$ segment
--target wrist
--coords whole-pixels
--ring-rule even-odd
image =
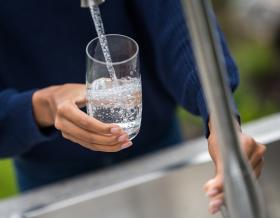
[[[208,138],[212,135],[216,135],[216,131],[210,118],[209,119],[208,126],[209,130],[209,134]],[[234,123],[237,131],[237,133],[242,133],[242,129],[239,121],[237,120],[239,119],[234,119]]]
[[[53,126],[53,120],[51,115],[51,111],[49,101],[47,96],[44,92],[44,90],[39,90],[34,92],[32,98],[33,114],[37,124],[40,128],[44,128],[48,127]]]

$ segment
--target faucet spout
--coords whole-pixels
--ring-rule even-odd
[[[97,6],[105,2],[105,0],[81,0],[81,7],[86,7]]]

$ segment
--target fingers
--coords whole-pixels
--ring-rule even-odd
[[[262,175],[261,174],[263,169],[264,163],[263,159],[262,161],[260,161],[258,165],[254,168],[254,171],[257,179],[258,178]]]
[[[128,136],[126,133],[122,132],[115,132],[118,134],[102,135],[98,134],[91,132],[90,132],[79,127],[67,120],[63,119],[62,120],[57,122],[57,128],[62,131],[62,133],[66,134],[70,136],[74,136],[74,137],[83,141],[87,143],[94,144],[104,145],[109,146],[114,145],[118,143],[121,143],[128,142]]]
[[[81,145],[84,147],[94,151],[103,152],[111,153],[114,152],[118,152],[131,146],[132,146],[132,142],[120,143],[111,146],[97,145],[99,144],[89,143],[84,141],[73,136],[69,135],[65,133],[63,133],[63,137],[73,142]]]
[[[216,174],[217,176],[213,179],[209,180],[204,186],[204,190],[206,194],[210,199],[209,208],[209,212],[213,214],[218,212],[221,208],[224,202],[223,176],[223,164],[219,152],[216,139],[215,134],[208,138],[209,152],[215,164],[216,168]],[[260,176],[263,168],[264,162],[263,157],[266,151],[266,147],[263,145],[258,143],[251,137],[245,134],[241,133],[240,136],[240,140],[242,147],[242,149],[248,159],[254,170],[256,177]]]
[[[208,181],[204,186],[204,190],[210,198],[213,194],[214,196],[216,191],[218,193],[223,191],[223,177],[221,175],[217,175],[216,177]]]
[[[264,162],[264,157],[266,150],[266,146],[257,142],[251,137],[247,135],[243,134],[242,135],[242,139],[241,139],[243,150],[245,150],[247,156],[249,160],[253,170],[257,178],[261,175],[261,172],[263,168]]]
[[[266,151],[266,146],[262,145],[263,144],[258,144],[256,147],[254,152],[250,159],[251,164],[253,168],[257,167],[255,166],[258,165],[261,160],[263,160],[264,155]]]
[[[262,144],[257,144],[257,145],[253,154],[251,157],[250,162],[255,174],[256,178],[259,178],[261,174],[264,164],[264,158],[263,158],[265,154],[266,150],[266,146]]]
[[[108,152],[116,152],[129,147],[133,144],[129,140],[128,136],[118,125],[102,123],[94,118],[89,116],[80,110],[74,102],[68,101],[63,104],[58,108],[57,113],[55,120],[55,127],[60,130],[61,130],[63,137],[74,142],[79,144],[91,150],[97,151]]]
[[[55,122],[55,126],[59,126],[59,122],[63,119],[67,120],[83,129],[88,131],[93,132],[100,134],[111,134],[111,130],[118,127],[118,126],[111,124],[106,124],[101,122],[94,118],[89,116],[80,110],[73,102],[69,101],[70,102],[66,102],[60,106],[59,107],[57,111],[57,114]]]
[[[215,214],[220,211],[220,210],[224,203],[224,194],[223,192],[216,195],[216,196],[212,198],[209,204],[209,208],[208,209],[209,213],[214,214]]]
[[[204,191],[205,190],[207,195],[210,199],[209,207],[208,209],[210,214],[215,214],[220,211],[220,210],[224,203],[224,194],[221,183],[223,181],[218,179],[214,178],[216,179],[209,180],[204,187]],[[255,167],[254,170],[256,177],[259,177],[261,174],[264,163],[264,161],[260,161]]]
[[[217,213],[220,209],[224,202],[223,185],[223,178],[221,175],[217,175],[214,179],[209,180],[204,186],[204,190],[206,193],[207,197],[211,198],[210,199],[209,205],[209,209],[208,209],[211,214],[213,214]]]
[[[256,146],[256,141],[255,143],[254,139],[247,135],[242,134],[241,141],[242,148],[244,152],[248,158],[250,160],[252,156],[254,153]]]

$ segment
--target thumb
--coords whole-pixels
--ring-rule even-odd
[[[78,91],[80,92],[78,92],[76,97],[74,99],[74,103],[80,108],[82,108],[86,106],[87,100],[86,96],[86,92],[84,88],[83,86],[83,88]]]
[[[86,89],[85,85],[75,84],[75,87],[71,88],[73,89],[73,94],[72,94],[74,98],[73,97],[73,102],[80,108],[85,107],[87,102],[86,95]]]
[[[76,105],[80,108],[82,108],[86,106],[87,101],[85,96],[78,96],[80,97],[76,97],[74,101]]]

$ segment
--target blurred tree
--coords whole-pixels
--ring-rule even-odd
[[[252,34],[245,28],[247,28],[236,16],[237,12],[232,9],[229,3],[235,0],[213,0],[215,11],[218,17],[219,22],[230,46],[232,53],[235,58],[240,71],[240,86],[236,94],[236,100],[243,122],[247,122],[269,114],[275,113],[280,111],[280,96],[279,92],[280,86],[280,62],[278,61],[280,56],[280,21],[279,24],[279,29],[276,34],[274,42],[263,40],[265,39]],[[195,137],[202,134],[202,125],[198,118],[194,117],[180,109],[178,110],[178,114],[181,121],[185,135],[189,138]]]
[[[9,197],[16,194],[17,192],[17,186],[15,180],[14,170],[12,164],[10,160],[1,160],[0,163],[0,199],[2,198]]]

